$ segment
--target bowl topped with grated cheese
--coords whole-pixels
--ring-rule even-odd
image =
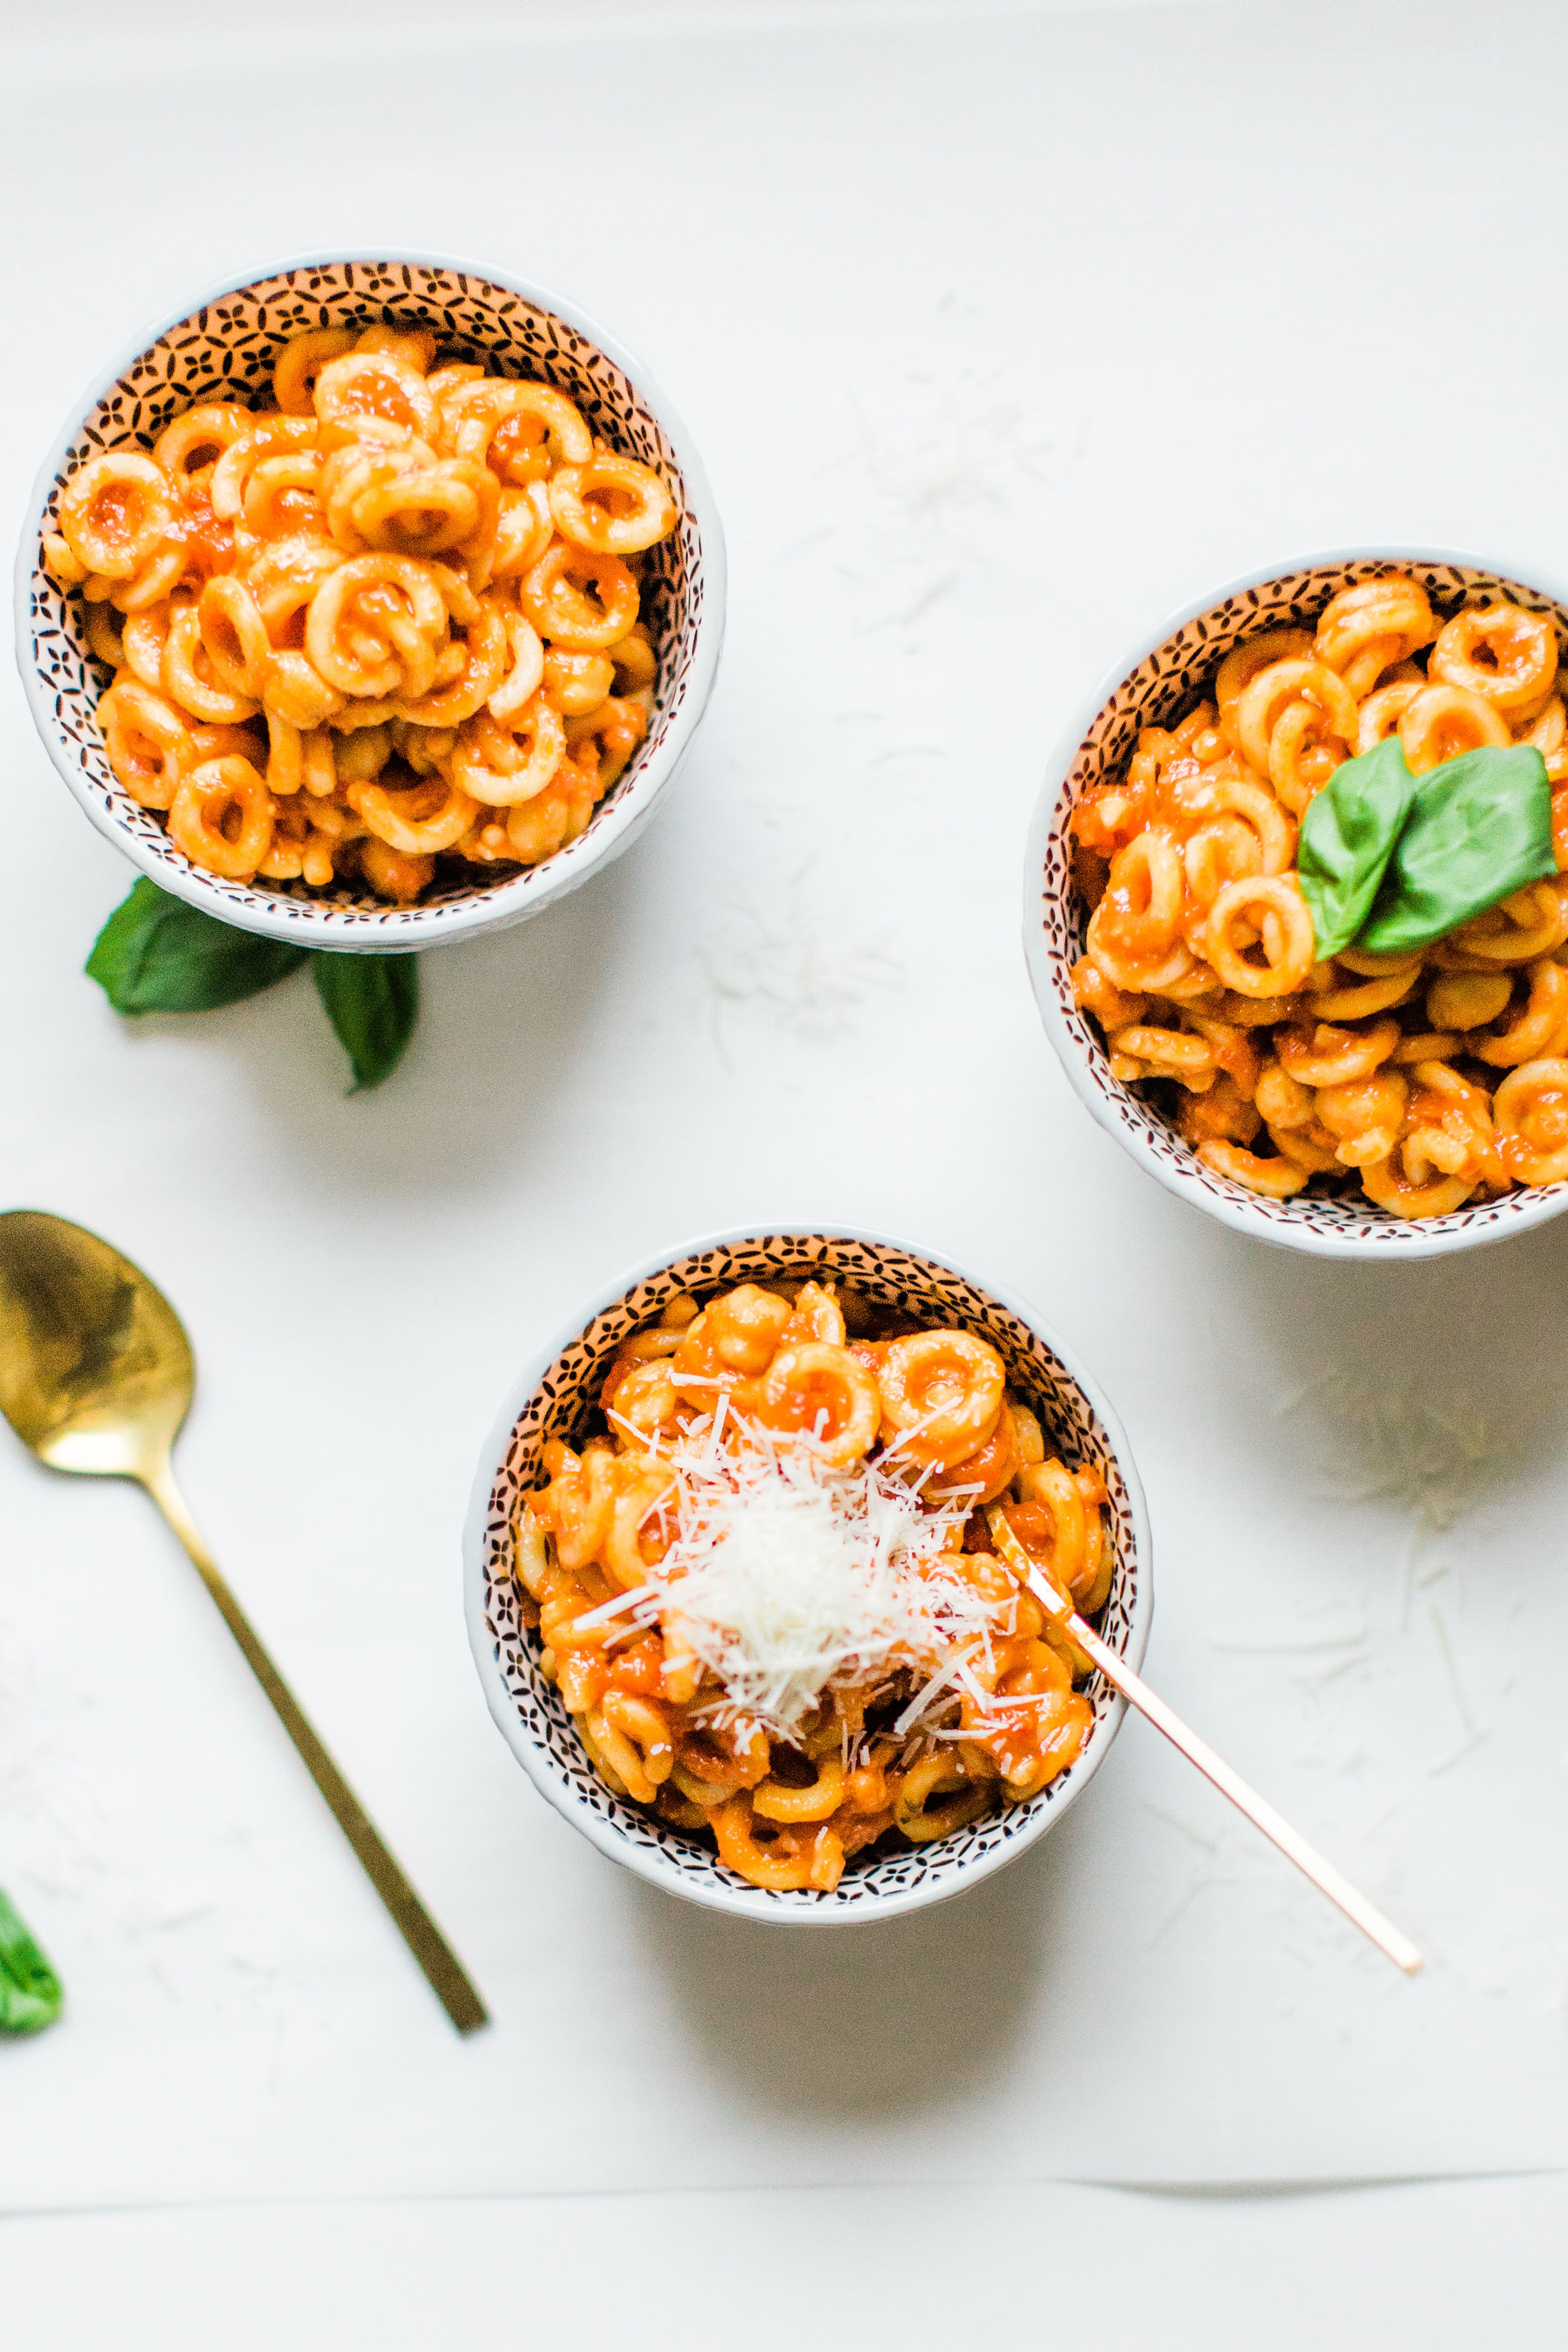
[[[883,1236],[845,1231],[721,1234],[661,1257],[610,1287],[523,1369],[479,1460],[464,1547],[469,1638],[492,1717],[537,1789],[596,1846],[642,1876],[708,1906],[798,1924],[889,1915],[946,1897],[1000,1866],[1049,1828],[1097,1769],[1119,1726],[1123,1704],[1058,1633],[1027,1585],[1044,1574],[1135,1668],[1142,1659],[1152,1610],[1149,1535],[1137,1476],[1110,1408],[1030,1307],[938,1257]]]

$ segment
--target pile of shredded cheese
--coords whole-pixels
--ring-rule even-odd
[[[901,1730],[944,1705],[974,1656],[986,1654],[1012,1612],[974,1590],[949,1547],[969,1507],[963,1500],[932,1511],[879,1461],[830,1467],[809,1434],[783,1436],[721,1412],[659,1454],[676,1473],[677,1487],[665,1508],[677,1523],[673,1542],[646,1582],[592,1612],[599,1620],[625,1619],[629,1630],[666,1622],[716,1676],[726,1694],[715,1716],[758,1724],[771,1738],[794,1743],[830,1688],[879,1687],[900,1674],[917,1674],[924,1685],[900,1718]]]

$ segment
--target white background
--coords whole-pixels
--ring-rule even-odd
[[[663,2342],[858,2332],[875,2342],[1048,2340],[1069,2321],[1111,2344],[1425,2341],[1561,2319],[1568,2095],[1568,1874],[1560,1317],[1568,1228],[1415,1271],[1317,1266],[1216,1232],[1150,1185],[1079,1110],[1038,1033],[1016,940],[1022,839],[1047,746],[1091,684],[1163,612],[1256,563],[1355,541],[1447,543],[1548,580],[1562,563],[1563,325],[1558,288],[1568,36],[1553,5],[1036,9],[584,6],[521,9],[279,6],[214,30],[195,6],[15,16],[5,184],[13,365],[0,374],[7,510],[89,375],[206,282],[310,247],[442,249],[566,289],[648,361],[703,449],[731,541],[731,642],[709,724],[667,812],[620,866],[523,930],[425,960],[426,1019],[406,1068],[355,1101],[307,982],[199,1022],[118,1023],[79,968],[129,874],[73,811],[5,685],[5,1194],[102,1229],[164,1283],[193,1331],[204,1384],[180,1456],[195,1509],[256,1622],[483,1986],[496,2026],[454,2042],[178,1556],[133,1492],[62,1485],[0,1449],[0,1871],[68,1979],[68,2022],[0,2057],[0,2278],[37,2341],[150,2344],[485,2340],[524,2315]],[[1425,1945],[1428,1975],[1399,1980],[1135,1724],[1058,1834],[961,1904],[888,1927],[798,1938],[710,1919],[633,1885],[539,1804],[484,1717],[458,1611],[456,1538],[478,1445],[519,1361],[622,1265],[714,1225],[841,1218],[931,1244],[1036,1299],[1121,1411],[1153,1512],[1158,1611],[1149,1675]]]

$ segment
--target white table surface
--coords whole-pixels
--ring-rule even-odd
[[[133,1493],[58,1483],[0,1448],[0,1872],[69,1979],[68,2023],[0,2056],[0,2275],[38,2341],[206,2344],[216,2284],[245,2276],[228,2341],[335,2340],[345,2316],[395,2345],[447,2318],[481,2341],[544,2279],[547,2315],[644,2319],[679,2249],[682,2283],[638,2340],[741,2305],[783,2254],[810,2303],[933,2345],[970,2313],[949,2249],[984,2243],[998,2304],[1127,2343],[1352,2340],[1447,2342],[1561,2314],[1568,2037],[1560,1317],[1568,1226],[1415,1272],[1319,1267],[1215,1232],[1152,1187],[1081,1115],[1039,1035],[1016,943],[1020,846],[1044,751],[1083,691],[1160,613],[1262,560],[1351,541],[1458,544],[1547,574],[1562,566],[1563,324],[1556,288],[1568,37],[1553,5],[1318,7],[528,9],[304,8],[212,30],[193,7],[15,17],[5,187],[14,366],[0,373],[0,459],[12,513],[78,387],[148,319],[227,271],[302,249],[404,244],[506,265],[570,291],[647,357],[704,449],[731,540],[731,642],[710,722],[668,810],[614,871],[519,933],[427,958],[421,1037],[384,1093],[353,1102],[306,983],[199,1022],[120,1024],[78,969],[128,874],[70,808],[5,683],[5,1192],[102,1229],[162,1279],[190,1325],[204,1372],[181,1467],[218,1557],[492,2002],[492,2032],[454,2043],[179,1559]],[[926,1241],[1031,1296],[1092,1365],[1122,1412],[1153,1509],[1159,1604],[1150,1676],[1425,1944],[1428,1975],[1398,1980],[1135,1725],[1062,1831],[992,1885],[929,1917],[819,1941],[734,1928],[640,1890],[583,1846],[529,1791],[483,1714],[457,1609],[456,1532],[478,1444],[519,1359],[621,1264],[714,1225],[843,1218]],[[754,2323],[759,2345],[799,2326],[786,2289]]]

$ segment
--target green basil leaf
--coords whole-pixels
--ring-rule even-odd
[[[312,958],[315,984],[337,1034],[350,1055],[355,1092],[377,1087],[397,1067],[414,1032],[418,1018],[419,985],[416,953],[381,954],[318,950]]]
[[[0,2033],[23,2034],[37,2032],[53,2022],[60,2012],[64,1997],[58,1978],[6,1896],[0,1891]]]
[[[1312,918],[1319,959],[1325,959],[1351,944],[1370,915],[1419,783],[1409,772],[1398,737],[1391,734],[1369,752],[1343,763],[1310,802],[1300,824],[1297,862],[1299,883]]]
[[[131,1016],[154,1012],[187,1013],[212,1009],[247,998],[278,983],[305,960],[306,950],[258,936],[218,920],[163,891],[143,877],[110,918],[100,933],[84,970],[99,983],[116,1010]]]
[[[1372,915],[1357,943],[1375,954],[1402,954],[1424,947],[1531,882],[1548,878],[1557,871],[1552,839],[1551,789],[1542,752],[1533,746],[1483,747],[1440,764],[1419,780],[1410,811]]]

